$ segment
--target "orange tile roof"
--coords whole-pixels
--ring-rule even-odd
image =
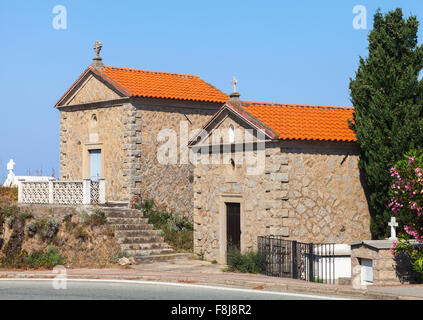
[[[348,127],[348,119],[352,120],[354,108],[346,107],[314,106],[304,105],[306,106],[268,103],[243,102],[243,109],[272,129],[279,135],[279,139],[310,140],[345,141],[356,141],[355,133]]]
[[[106,66],[99,72],[104,74],[120,86],[127,90],[132,96],[156,98],[187,100],[220,103],[224,103],[229,99],[227,95],[195,75],[191,75],[170,73],[149,71],[136,69],[122,68]]]

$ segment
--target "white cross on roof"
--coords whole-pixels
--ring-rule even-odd
[[[236,78],[234,77],[236,76],[234,76],[231,82],[233,87],[233,92],[237,92],[236,86],[238,82]]]

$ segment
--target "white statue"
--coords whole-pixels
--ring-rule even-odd
[[[3,186],[8,187],[12,186],[14,182],[15,178],[15,175],[13,171],[14,169],[15,163],[12,158],[8,163],[7,165],[7,169],[9,172],[6,180],[3,185]]]

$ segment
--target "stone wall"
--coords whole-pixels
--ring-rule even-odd
[[[141,194],[155,199],[157,205],[166,210],[192,217],[192,182],[193,168],[190,163],[181,164],[179,156],[176,164],[164,165],[160,164],[157,159],[157,149],[164,143],[157,140],[158,133],[164,129],[174,130],[178,136],[177,146],[179,155],[181,144],[187,151],[188,138],[182,142],[179,134],[181,126],[186,126],[189,132],[194,129],[200,129],[204,124],[219,108],[219,104],[174,101],[170,100],[148,99],[137,98],[129,100],[125,103],[115,104],[104,101],[60,108],[61,117],[60,146],[60,179],[67,180],[80,180],[84,178],[89,178],[89,168],[88,149],[102,149],[102,174],[106,182],[106,201],[129,201],[134,195]],[[81,89],[74,99],[79,102],[84,100],[84,90]],[[89,100],[96,98],[92,96],[96,91],[90,93]],[[95,114],[96,124],[92,123]],[[101,94],[98,99],[105,98]]]
[[[89,178],[89,160],[88,149],[102,149],[102,176],[106,182],[106,201],[121,201],[128,200],[128,193],[125,187],[124,168],[124,162],[125,154],[122,146],[124,146],[126,141],[126,130],[124,125],[125,113],[128,107],[126,103],[122,105],[113,105],[104,107],[92,106],[86,106],[68,107],[60,109],[60,180],[81,180],[85,178]],[[95,115],[96,120],[92,119]]]
[[[89,207],[83,206],[74,206],[52,205],[23,204],[19,204],[18,207],[24,212],[30,212],[36,220],[48,216],[54,216],[57,220],[62,221],[65,216],[68,215],[75,214],[78,210],[82,210]]]
[[[168,211],[187,216],[192,218],[193,212],[192,186],[193,178],[193,165],[181,158],[180,153],[182,145],[182,152],[188,152],[188,140],[181,140],[180,131],[186,127],[190,133],[195,129],[201,129],[204,125],[219,108],[221,104],[211,104],[191,102],[168,101],[153,99],[143,99],[139,98],[134,101],[132,110],[133,114],[129,126],[134,130],[130,135],[136,135],[138,144],[128,143],[131,154],[128,154],[128,159],[132,164],[129,172],[131,176],[130,181],[131,195],[142,194],[146,197],[154,198],[157,205]],[[163,165],[159,163],[157,156],[158,148],[165,143],[157,139],[159,132],[164,129],[174,130],[177,135],[178,160],[176,164]]]
[[[356,145],[344,143],[286,141],[284,142],[267,142],[266,149],[265,172],[259,175],[246,175],[245,164],[206,165],[198,164],[194,171],[194,220],[195,228],[194,241],[195,251],[202,254],[209,260],[225,261],[226,240],[225,203],[235,201],[241,203],[241,250],[245,251],[256,248],[258,235],[281,235],[289,239],[307,242],[325,242],[348,243],[358,239],[370,239],[370,217],[364,192],[360,180]],[[237,157],[234,151],[232,157]]]
[[[351,245],[351,268],[359,271],[354,274],[352,281],[358,284],[361,284],[361,259],[365,259],[372,260],[373,278],[373,285],[395,285],[407,283],[417,283],[420,277],[418,273],[413,270],[409,257],[404,254],[400,254],[393,256],[388,247],[392,246],[392,241],[386,240],[371,242],[376,243],[375,247],[362,244],[355,244]],[[390,242],[389,246],[383,245],[378,248],[377,242],[383,243]]]

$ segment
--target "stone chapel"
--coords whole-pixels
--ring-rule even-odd
[[[227,95],[195,75],[160,72],[109,66],[104,65],[100,56],[101,43],[97,41],[94,48],[96,55],[92,62],[54,106],[60,111],[60,180],[74,180],[103,178],[106,182],[106,202],[129,202],[134,195],[141,194],[155,199],[156,203],[168,210],[179,214],[192,215],[193,204],[192,197],[193,166],[186,164],[161,165],[157,160],[156,151],[161,142],[157,142],[157,134],[164,128],[171,129],[179,133],[181,120],[188,125],[188,130],[201,127],[228,99]],[[182,144],[187,148],[188,140]]]
[[[54,106],[60,111],[60,180],[104,179],[106,186],[106,201],[127,203],[136,195],[153,198],[158,205],[171,212],[190,217],[194,223],[194,245],[196,253],[203,254],[206,259],[225,263],[228,245],[235,245],[243,251],[256,248],[257,236],[276,235],[293,240],[320,242],[350,243],[354,241],[370,239],[370,215],[358,165],[358,146],[354,132],[349,128],[348,121],[353,118],[353,108],[269,103],[241,101],[234,82],[233,94],[227,95],[195,75],[169,73],[117,67],[104,65],[100,56],[101,43],[96,42],[94,49],[96,53],[93,61]],[[164,142],[157,137],[164,128],[174,130],[179,137],[174,143],[198,156],[197,160],[187,163],[177,162],[165,165],[158,162],[157,151]],[[247,173],[252,164],[243,160],[248,153],[258,162],[262,154],[263,170],[252,174]],[[200,133],[190,140],[181,138],[181,130],[202,129]],[[248,132],[250,139],[239,139],[237,132]],[[217,159],[218,163],[203,160]]]

